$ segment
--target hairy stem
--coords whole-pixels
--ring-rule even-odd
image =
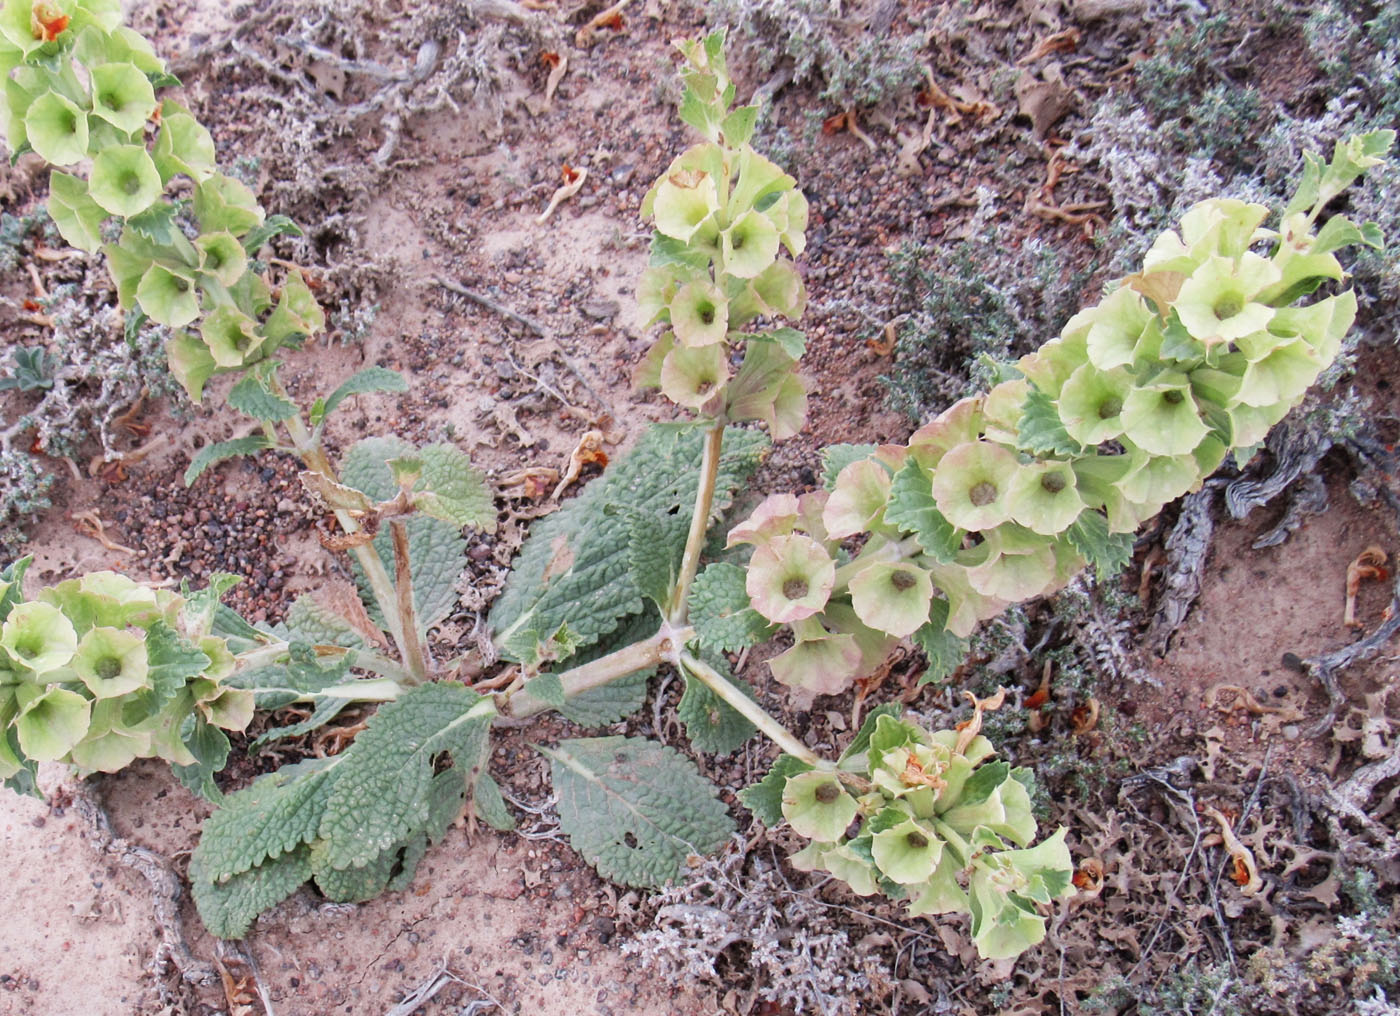
[[[430,661],[427,650],[419,637],[413,601],[413,591],[409,542],[406,523],[401,519],[393,519],[390,525],[396,571],[397,604],[398,616],[403,628],[402,650],[414,684],[419,684],[428,679]]]
[[[654,636],[572,669],[559,675],[567,699],[586,691],[605,685],[635,672],[659,665],[667,659],[666,654],[685,639],[695,635],[692,629],[675,630],[666,625]],[[502,714],[517,718],[524,718],[542,712],[552,707],[531,694],[527,687],[522,687],[505,696],[500,706]]]
[[[831,770],[833,765],[814,753],[756,703],[710,666],[676,645],[665,657],[670,663],[699,680],[779,746],[786,753],[816,768]]]
[[[722,420],[716,422],[706,436],[694,510],[682,558],[680,572],[673,594],[668,620],[673,625],[684,625],[688,617],[688,596],[697,571],[708,528],[718,475],[725,424]]]
[[[406,661],[405,625],[398,611],[398,598],[393,583],[378,553],[371,544],[351,548],[350,553],[361,566],[376,602],[388,626],[390,636]],[[285,424],[298,454],[306,468],[335,483],[339,483],[339,477],[317,440],[312,436],[299,416],[292,416]],[[361,528],[353,516],[343,509],[335,509],[334,513],[343,531],[350,535],[360,532]],[[285,390],[274,380],[278,394],[285,395]]]

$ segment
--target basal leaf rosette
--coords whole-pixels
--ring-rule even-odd
[[[852,607],[862,623],[874,630],[899,638],[910,636],[928,622],[934,588],[931,576],[922,568],[907,562],[875,562],[859,570],[849,583]]]
[[[784,817],[799,835],[823,843],[832,843],[844,838],[846,830],[855,819],[859,810],[856,799],[848,792],[834,773],[814,770],[788,778],[782,794],[782,810]]]
[[[145,641],[141,635],[124,629],[104,626],[91,628],[79,643],[71,665],[73,670],[95,699],[117,698],[146,686],[149,674],[148,657]]]
[[[1007,495],[1019,465],[1016,454],[1005,447],[988,441],[978,440],[959,445],[948,452],[938,461],[932,482],[932,492],[940,512],[956,527],[974,532],[993,528],[1009,519]]]
[[[1187,374],[1169,370],[1159,375],[1149,383],[1133,388],[1124,399],[1121,414],[1123,432],[1134,445],[1154,455],[1163,456],[1184,456],[1193,451],[1207,435],[1208,429],[1202,419]]]
[[[772,538],[755,550],[751,558],[746,578],[746,588],[754,608],[772,623],[787,624],[808,618],[820,612],[826,605],[835,581],[835,562],[825,548],[811,537],[795,533]]]
[[[1007,496],[1007,505],[1012,521],[1038,534],[1054,537],[1069,528],[1087,506],[1077,491],[1077,477],[1068,461],[1046,460],[1022,465],[1013,478]]]
[[[1191,335],[1205,344],[1208,349],[1266,329],[1275,312],[1274,308],[1257,300],[1260,294],[1279,281],[1282,274],[1275,262],[1248,251],[1237,258],[1214,256],[1207,258],[1183,283],[1172,308]]]
[[[93,103],[93,113],[129,136],[140,131],[156,109],[154,90],[148,77],[138,68],[128,63],[107,63],[89,68]]]
[[[48,162],[61,167],[80,162],[88,155],[89,132],[86,112],[67,97],[55,91],[48,91],[34,99],[28,106],[24,119],[24,134],[33,150]]]
[[[111,214],[129,218],[143,212],[155,202],[162,192],[163,184],[154,163],[144,147],[124,144],[107,147],[94,158],[89,187],[92,199]]]
[[[42,682],[69,664],[77,650],[78,637],[72,624],[56,606],[36,601],[29,601],[15,606],[0,626],[0,646],[18,671],[26,676],[27,680]]]

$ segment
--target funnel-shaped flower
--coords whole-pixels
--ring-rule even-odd
[[[121,701],[114,699],[94,702],[91,708],[91,718],[86,736],[70,750],[69,757],[74,765],[89,771],[116,772],[128,765],[135,759],[150,754],[150,735],[127,730],[120,724]]]
[[[968,552],[967,578],[973,589],[987,597],[1010,602],[1018,602],[1043,593],[1054,584],[1056,576],[1056,560],[1052,546],[1042,537],[1034,537],[1041,542],[1039,546],[1010,535],[1006,526],[987,532],[987,538],[982,545]]]
[[[1085,363],[1087,356],[1087,335],[1094,322],[1099,308],[1095,307],[1080,312],[1067,323],[1060,336],[1044,344],[1037,351],[1022,357],[1016,364],[1019,371],[1040,390],[1053,398],[1059,394],[1062,386],[1072,373]]]
[[[202,232],[228,231],[240,237],[263,222],[264,214],[251,190],[239,181],[223,174],[215,173],[196,185],[194,197],[194,210]]]
[[[1025,785],[1009,774],[988,793],[986,787],[977,786],[978,779],[985,773],[994,777],[1000,770],[984,767],[973,774],[965,786],[963,799],[943,813],[941,817],[951,827],[964,836],[971,837],[978,828],[984,828],[1021,846],[1029,844],[1036,834],[1036,822],[1032,813],[1030,797]]]
[[[884,876],[897,883],[908,885],[923,883],[932,877],[942,858],[943,844],[929,827],[910,817],[873,834],[870,848],[874,861]]]
[[[967,894],[958,883],[957,876],[960,865],[952,851],[944,851],[940,863],[931,877],[920,885],[911,887],[911,897],[908,912],[911,916],[930,916],[951,913],[968,913],[970,908]]]
[[[805,848],[789,857],[789,861],[797,871],[826,871],[847,885],[850,890],[860,896],[871,896],[879,892],[875,867],[867,855],[857,852],[851,843],[832,844],[813,841]]]
[[[1227,410],[1232,426],[1233,442],[1237,448],[1246,448],[1261,443],[1267,435],[1270,429],[1284,418],[1292,407],[1290,403],[1279,403],[1272,406],[1258,408],[1239,404]]]
[[[756,549],[751,558],[746,578],[746,588],[755,609],[773,623],[787,624],[818,614],[826,603],[834,584],[835,563],[822,545],[801,533],[775,537]]]
[[[793,257],[798,257],[805,251],[805,232],[809,219],[809,204],[804,194],[799,190],[794,188],[779,195],[773,205],[763,210],[779,231],[781,241]]]
[[[788,778],[782,794],[782,813],[797,834],[822,843],[832,843],[843,838],[847,828],[856,817],[858,810],[857,802],[843,786],[834,773],[813,770]]]
[[[156,108],[154,90],[147,76],[136,67],[127,63],[108,63],[90,68],[94,113],[124,133],[132,134],[140,130]]]
[[[63,95],[50,90],[36,98],[29,106],[24,119],[25,134],[34,151],[50,163],[61,166],[75,163],[86,157],[89,138],[88,124],[85,112]]]
[[[799,517],[799,502],[795,495],[788,493],[771,494],[753,510],[749,517],[731,529],[726,544],[726,548],[745,543],[762,545],[774,537],[790,534]]]
[[[980,397],[962,398],[912,434],[908,442],[909,453],[925,470],[933,470],[947,452],[958,446],[977,440],[981,432],[983,421],[982,406],[984,400]]]
[[[185,174],[197,182],[207,180],[215,171],[216,153],[211,135],[187,110],[175,103],[167,101],[162,108],[161,124],[154,149],[154,161],[164,182],[179,174]]]
[[[1274,313],[1273,308],[1253,300],[1260,292],[1278,280],[1281,272],[1272,261],[1251,253],[1244,253],[1237,262],[1231,258],[1214,256],[1207,259],[1182,285],[1174,310],[1191,335],[1210,346],[1235,340],[1267,327]]]
[[[1259,408],[1266,408],[1281,404],[1292,404],[1315,382],[1324,365],[1312,347],[1302,337],[1289,341],[1274,340],[1277,344],[1268,354],[1250,362],[1243,375],[1237,395],[1238,403]]]
[[[225,729],[243,731],[252,720],[255,709],[254,695],[251,691],[223,686],[214,680],[202,678],[191,682],[190,687],[195,699],[195,707],[210,724]]]
[[[157,601],[154,591],[112,571],[86,573],[81,579],[64,581],[41,591],[40,598],[60,609],[73,625],[80,638],[95,627],[124,628],[132,624],[144,627],[156,619]]]
[[[1133,386],[1133,377],[1123,368],[1104,372],[1091,364],[1085,364],[1070,375],[1060,390],[1058,406],[1060,417],[1068,434],[1083,445],[1091,447],[1116,438],[1123,433],[1121,417],[1124,402]]]
[[[804,283],[796,268],[788,261],[776,261],[753,278],[750,288],[760,304],[758,312],[794,319],[800,318],[806,309],[807,295]]]
[[[719,288],[707,280],[698,280],[679,287],[669,304],[670,322],[682,346],[699,347],[723,342],[728,330],[728,302]]]
[[[129,218],[147,209],[161,195],[162,185],[160,175],[145,148],[135,145],[115,145],[105,149],[94,158],[90,182],[90,192],[93,199],[110,213]]]
[[[973,441],[956,447],[943,456],[937,465],[932,482],[932,492],[940,512],[956,527],[970,531],[990,529],[1007,520],[1006,496],[1019,464],[1015,453],[1002,446],[985,441]]]
[[[212,276],[226,287],[233,286],[245,271],[247,260],[243,246],[230,232],[204,233],[193,241],[200,256],[199,270]]]
[[[696,347],[675,345],[665,357],[661,366],[659,379],[662,392],[675,403],[698,411],[713,399],[717,392],[725,386],[729,377],[729,366],[725,347],[723,343]]]
[[[79,644],[71,666],[96,699],[112,698],[126,694],[145,686],[148,676],[148,658],[145,640],[135,633],[112,627],[95,627],[86,633]]]
[[[142,309],[152,320],[175,329],[188,324],[199,316],[198,290],[191,275],[174,272],[162,265],[153,263],[144,272],[137,286],[135,296]]]
[[[932,581],[927,571],[905,562],[894,563],[878,562],[861,569],[851,580],[849,586],[854,610],[862,622],[871,628],[899,638],[911,635],[928,622],[933,593]]]
[[[1097,307],[1093,322],[1086,336],[1086,349],[1090,362],[1103,372],[1131,364],[1136,356],[1138,344],[1154,315],[1142,297],[1135,291],[1125,286],[1117,290]]]
[[[1133,389],[1124,400],[1121,416],[1124,433],[1134,444],[1153,455],[1172,456],[1189,454],[1207,434],[1208,429],[1200,417],[1188,376],[1178,372],[1166,372],[1147,385]]]
[[[201,325],[201,334],[214,360],[219,367],[234,368],[242,366],[255,358],[263,342],[263,338],[257,333],[255,323],[240,311],[228,306],[220,306],[207,315]]]
[[[219,365],[215,361],[209,347],[203,340],[185,332],[178,332],[166,345],[167,360],[170,371],[195,404],[199,404],[202,398],[202,390],[205,383],[217,370]]]
[[[656,189],[653,207],[656,229],[662,234],[687,243],[700,228],[719,209],[715,183],[709,174],[696,170],[683,170],[671,174],[661,181]]]
[[[43,681],[46,676],[66,666],[72,660],[78,644],[76,632],[71,622],[53,605],[36,600],[14,606],[0,627],[0,646],[12,660],[36,679]]]
[[[1022,377],[998,383],[987,392],[983,399],[982,411],[983,417],[983,435],[987,440],[1014,448],[1018,441],[1020,425],[1031,390],[1029,382]]]
[[[636,300],[644,326],[650,326],[668,312],[670,304],[681,285],[692,276],[693,272],[673,265],[649,266],[642,273],[636,289]]]
[[[30,685],[20,687],[16,693],[20,708],[15,725],[21,749],[28,758],[41,762],[57,762],[86,735],[89,725],[90,702],[77,692],[59,687],[48,688]]]
[[[101,226],[109,214],[91,198],[85,180],[54,170],[50,176],[50,194],[47,206],[50,215],[63,238],[73,246],[90,253],[97,251],[101,245]]]
[[[796,185],[795,179],[787,174],[778,166],[746,145],[741,149],[737,162],[738,178],[730,193],[726,213],[731,220],[737,219],[758,205],[768,208],[779,192],[792,192]],[[769,198],[769,202],[763,202],[765,197]]]
[[[721,233],[721,258],[723,271],[738,278],[755,278],[772,265],[777,257],[779,245],[779,233],[770,221],[759,212],[749,211]]]
[[[325,314],[299,271],[292,271],[283,282],[276,308],[264,324],[262,331],[269,343],[269,351],[285,343],[296,343],[308,336],[321,331],[325,325]],[[245,278],[257,279],[257,275],[249,275]]]
[[[889,470],[871,458],[849,463],[839,473],[823,513],[823,522],[829,536],[834,539],[841,539],[869,529],[881,515],[889,498],[892,482]]]
[[[1015,475],[1007,495],[1007,506],[1012,520],[1038,534],[1052,536],[1065,532],[1085,508],[1085,503],[1078,493],[1075,474],[1069,463],[1054,459],[1021,466]]]
[[[1145,270],[1178,272],[1189,275],[1212,254],[1233,258],[1243,255],[1252,243],[1270,234],[1258,228],[1271,211],[1266,206],[1248,203],[1234,199],[1212,199],[1193,206],[1182,218],[1180,235],[1172,230],[1159,236],[1144,259]]]
[[[860,645],[853,634],[827,634],[814,637],[804,637],[789,649],[770,660],[770,668],[775,678],[786,686],[803,689],[817,695],[830,695],[843,693],[861,673],[863,655]]]
[[[1174,456],[1152,456],[1140,450],[1130,450],[1130,471],[1115,485],[1128,500],[1138,505],[1153,506],[1152,514],[1163,505],[1187,492],[1200,478],[1196,460],[1189,454]]]

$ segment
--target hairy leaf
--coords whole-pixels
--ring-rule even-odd
[[[517,823],[506,802],[495,779],[488,773],[482,773],[477,780],[472,792],[472,807],[474,816],[498,831],[507,832],[515,830]]]
[[[695,750],[725,755],[732,753],[752,736],[756,729],[753,724],[725,702],[706,685],[689,674],[684,674],[685,689],[677,708],[677,715],[685,726],[687,736]],[[727,663],[717,654],[706,654],[706,661],[752,699],[754,693],[747,683],[730,675]]]
[[[968,640],[956,635],[946,627],[949,610],[948,602],[936,596],[933,602],[930,621],[915,632],[912,637],[916,645],[925,652],[928,662],[928,668],[918,681],[920,685],[940,681],[952,675],[966,658],[969,648]]]
[[[313,410],[311,416],[313,425],[321,422],[333,412],[344,400],[352,395],[379,391],[396,392],[404,392],[408,390],[408,383],[399,372],[382,367],[374,366],[358,372],[342,383]]]
[[[302,845],[292,852],[223,881],[218,881],[203,869],[197,858],[192,859],[189,872],[193,897],[202,921],[210,933],[220,938],[231,939],[243,937],[259,914],[284,900],[311,877],[312,871],[308,848]]]
[[[422,464],[422,474],[414,489],[413,506],[425,514],[458,527],[473,526],[494,534],[496,527],[496,513],[492,493],[483,473],[471,466],[469,458],[457,448],[446,444],[426,446],[418,453]]]
[[[1045,393],[1033,387],[1024,406],[1018,434],[1018,446],[1022,451],[1059,456],[1077,456],[1083,454],[1083,447],[1067,434],[1055,402]]]
[[[702,645],[719,651],[737,651],[764,641],[777,629],[752,607],[746,588],[746,570],[725,561],[710,565],[697,575],[692,587],[689,608],[689,617]]]
[[[622,508],[621,513],[626,518],[628,546],[628,561],[633,580],[640,592],[664,611],[669,607],[668,600],[678,577],[689,523],[688,517],[682,513],[671,515],[647,512],[631,508]]]
[[[1107,518],[1097,511],[1084,511],[1065,533],[1067,539],[1095,570],[1097,580],[1102,583],[1107,581],[1124,570],[1132,559],[1135,537],[1133,533],[1110,533]]]
[[[927,473],[917,463],[910,461],[896,473],[892,481],[889,499],[884,515],[885,521],[913,534],[923,551],[941,563],[951,563],[961,547],[962,538],[960,532],[939,511],[932,493],[931,481]]]
[[[186,788],[212,802],[218,802],[224,796],[213,780],[214,775],[223,769],[227,761],[230,749],[230,742],[224,731],[209,723],[201,716],[195,714],[192,718],[193,729],[181,739],[196,760],[196,764],[187,766],[173,765],[172,768],[177,778]]]
[[[812,766],[788,754],[779,754],[769,772],[759,782],[739,791],[738,796],[741,803],[747,808],[768,828],[774,828],[782,823],[784,819],[781,805],[783,792],[789,777],[812,770]]]
[[[315,838],[320,825],[335,769],[344,763],[345,755],[303,760],[256,779],[248,788],[225,796],[220,807],[206,821],[193,859],[211,880],[223,880],[290,853]]]
[[[327,840],[326,859],[331,867],[364,866],[383,850],[405,838],[412,829],[425,827],[432,816],[430,792],[437,756],[445,752],[466,768],[476,764],[484,749],[489,726],[496,712],[491,701],[460,685],[441,683],[418,686],[378,710],[344,756],[344,766],[332,788],[320,826],[320,838]]]
[[[407,520],[415,614],[422,632],[446,617],[456,599],[455,584],[463,564],[462,559],[466,545],[456,525],[430,517],[415,517]],[[390,499],[397,494],[398,488],[387,462],[415,454],[415,449],[405,441],[391,437],[365,439],[352,446],[344,457],[341,478],[344,483],[361,491],[377,502]],[[376,537],[373,544],[391,575],[394,571],[391,535],[385,526]],[[384,621],[356,564],[356,572],[364,599],[374,620],[383,627]]]
[[[253,454],[271,446],[265,435],[257,434],[206,445],[194,457],[184,475],[184,483],[189,487],[207,469],[227,459],[247,454]]]
[[[226,398],[229,405],[237,410],[264,422],[277,422],[297,416],[297,408],[294,403],[270,391],[258,376],[249,374],[236,383],[229,391]]]
[[[631,571],[629,525],[625,514],[605,514],[608,505],[655,514],[689,513],[694,501],[704,432],[696,428],[650,427],[634,449],[562,509],[536,523],[490,616],[490,626],[504,656],[518,662],[534,662],[538,657],[536,646],[566,621],[581,645],[591,644],[615,629],[622,620],[642,611],[644,599]],[[760,433],[730,428],[726,433],[716,492],[716,509],[726,507],[733,490],[752,472],[767,441]]]
[[[560,825],[575,847],[604,877],[624,885],[657,887],[679,876],[689,855],[711,853],[723,844],[734,828],[723,805],[716,799],[714,787],[700,775],[691,762],[672,749],[646,740],[614,736],[566,741],[554,749],[541,749],[552,761],[552,779],[558,802]]]

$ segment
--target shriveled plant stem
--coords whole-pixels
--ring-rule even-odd
[[[401,646],[414,685],[427,680],[430,670],[427,650],[419,636],[413,599],[410,550],[406,523],[400,519],[394,519],[390,524],[396,571],[397,605],[398,617],[403,629],[403,639]]]

